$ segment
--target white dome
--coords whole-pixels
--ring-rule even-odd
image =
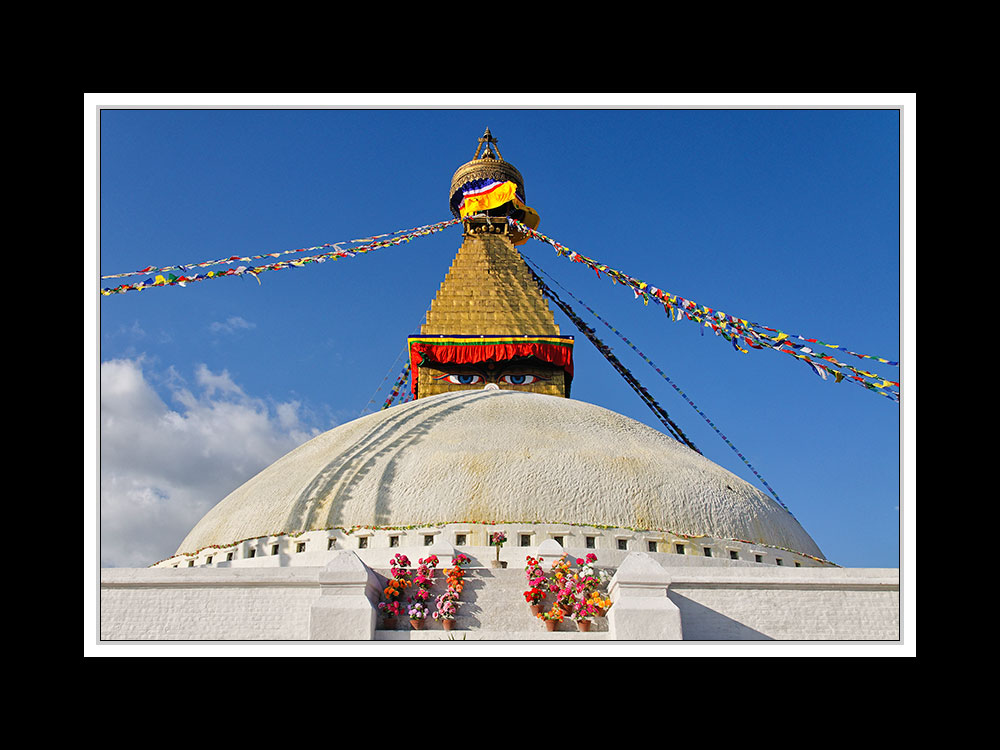
[[[643,530],[649,529],[765,544],[821,558],[820,549],[789,512],[753,486],[662,433],[609,410],[573,399],[505,390],[452,392],[413,401],[341,425],[306,442],[245,483],[208,512],[181,543],[177,555],[262,536],[343,527],[398,527],[480,522],[565,523]]]

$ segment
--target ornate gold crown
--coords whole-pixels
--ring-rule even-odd
[[[457,218],[460,216],[458,206],[462,199],[461,188],[466,184],[474,180],[493,179],[502,182],[513,181],[517,188],[517,195],[523,202],[525,198],[523,177],[513,165],[503,160],[498,148],[496,140],[487,128],[483,137],[478,139],[478,145],[473,159],[459,167],[452,177],[449,198],[451,214]],[[485,143],[486,149],[480,156]]]

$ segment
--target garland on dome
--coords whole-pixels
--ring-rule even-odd
[[[567,257],[574,262],[584,263],[600,277],[602,272],[608,275],[614,283],[621,283],[631,288],[636,299],[642,297],[644,304],[648,305],[650,298],[662,305],[672,320],[690,320],[711,328],[715,334],[728,340],[737,351],[749,353],[742,345],[755,349],[769,349],[788,354],[810,366],[817,375],[825,380],[831,375],[837,383],[845,379],[898,403],[901,394],[890,386],[900,387],[900,383],[839,361],[830,355],[817,352],[807,345],[811,343],[845,352],[861,359],[870,359],[898,367],[900,362],[881,357],[854,352],[842,346],[783,332],[777,329],[733,316],[660,289],[573,251],[518,221],[508,218],[508,222],[518,230],[552,246],[559,257]]]
[[[341,249],[337,246],[347,241],[294,250],[290,250],[253,256],[231,256],[230,258],[193,264],[156,268],[150,267],[134,272],[101,276],[102,279],[118,278],[151,273],[157,274],[140,282],[101,289],[101,295],[105,296],[166,286],[185,286],[190,283],[231,276],[252,276],[260,283],[259,276],[262,272],[301,267],[310,264],[350,257],[380,248],[408,242],[415,237],[428,235],[458,223],[462,219],[452,219],[434,224],[349,242],[366,242],[367,244],[349,249]],[[248,263],[253,260],[268,257],[278,257],[284,254],[317,250],[330,247],[335,250],[317,255],[251,267],[244,264],[221,271],[212,271],[188,275],[189,269],[224,264],[232,265],[237,262]],[[185,272],[178,276],[169,271],[180,270]]]
[[[671,385],[674,389],[713,429],[728,446],[732,449],[748,468],[761,482],[767,489],[778,503],[791,515],[793,515],[774,490],[759,472],[752,466],[748,460],[724,434],[723,435],[715,424],[664,372],[626,337],[598,314],[584,302],[574,295],[546,272],[522,254],[523,258],[530,267],[536,268],[550,278],[562,289],[582,305],[613,332]]]

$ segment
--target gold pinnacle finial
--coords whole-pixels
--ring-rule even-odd
[[[483,136],[478,139],[478,144],[474,159],[485,158],[496,158],[503,161],[498,146],[498,141],[492,135],[489,128],[487,127]],[[486,149],[480,158],[480,152],[484,144],[486,144]],[[495,156],[491,150],[491,147],[496,150]]]

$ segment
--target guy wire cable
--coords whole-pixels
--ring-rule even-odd
[[[594,329],[586,325],[576,314],[569,305],[560,299],[529,266],[528,269],[542,293],[553,301],[567,316],[619,373],[666,427],[671,436],[701,455],[701,452],[649,393],[596,335]]]

